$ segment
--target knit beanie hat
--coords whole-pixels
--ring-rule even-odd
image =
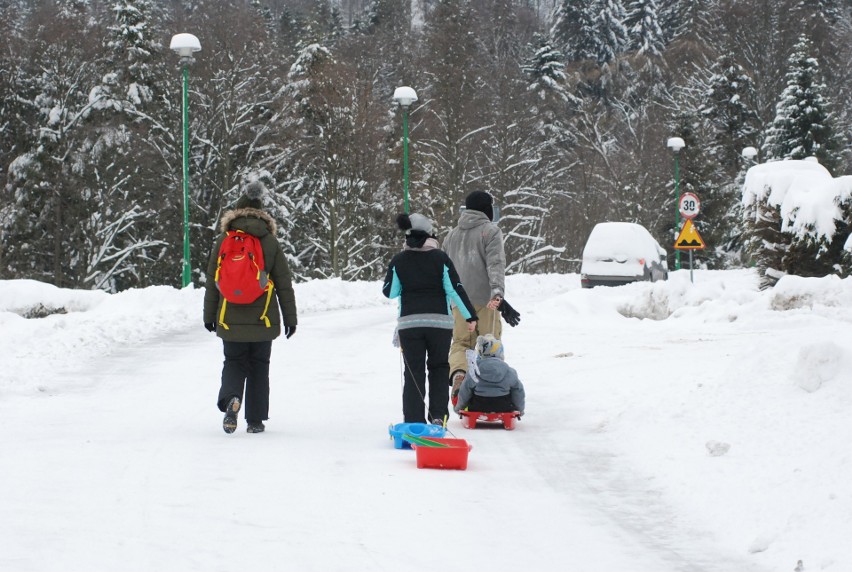
[[[504,355],[504,351],[502,342],[491,334],[485,334],[487,335],[478,336],[476,343],[476,350],[478,355],[482,357],[496,357],[503,360]]]
[[[466,196],[465,203],[466,209],[479,211],[485,214],[489,219],[493,221],[493,197],[489,193],[482,191],[475,191]]]
[[[397,224],[401,230],[405,231],[408,236],[414,232],[420,232],[430,236],[432,235],[433,227],[432,221],[428,218],[422,215],[416,213],[410,214],[412,215],[404,214],[397,215]]]
[[[257,180],[249,182],[242,187],[243,194],[234,207],[238,209],[247,208],[262,209],[262,197],[265,195],[266,189],[263,183]]]

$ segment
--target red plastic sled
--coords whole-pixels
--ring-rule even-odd
[[[491,412],[493,413],[469,411],[465,410],[460,412],[460,416],[464,427],[470,429],[475,429],[478,423],[502,423],[505,430],[512,430],[515,428],[516,420],[520,418],[520,411],[504,412]]]
[[[430,437],[422,440],[434,442],[437,446],[412,445],[416,452],[417,468],[453,469],[462,470],[467,469],[468,455],[472,446],[462,439],[440,438]]]

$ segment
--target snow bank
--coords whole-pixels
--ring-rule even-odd
[[[29,280],[0,280],[0,361],[4,366],[0,376],[0,391],[30,391],[42,387],[38,374],[32,368],[33,363],[39,363],[42,370],[72,370],[89,360],[121,349],[200,328],[202,321],[203,289],[189,288],[183,289],[161,286],[129,290],[112,295],[102,291],[61,289],[41,282]],[[307,313],[395,304],[382,296],[380,284],[375,282],[344,282],[340,280],[316,280],[295,285],[299,313]]]
[[[670,278],[667,282],[645,283],[636,283],[632,285],[638,291],[623,298],[617,305],[618,312],[625,317],[660,320],[672,317],[701,316],[708,321],[734,321],[742,312],[750,312],[761,305],[763,299],[757,291],[756,275],[750,272],[702,271],[701,276],[698,280],[690,281],[689,271],[670,272]],[[627,290],[615,289],[626,294]]]
[[[773,289],[769,290],[769,302],[772,309],[780,311],[799,309],[805,309],[834,317],[841,317],[848,320],[852,320],[852,291],[849,287],[850,278],[842,279],[837,276],[829,276],[818,278],[808,278],[785,274]]]

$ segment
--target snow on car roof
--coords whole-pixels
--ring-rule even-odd
[[[583,257],[611,256],[615,254],[621,254],[632,257],[648,257],[657,258],[656,247],[653,238],[645,228],[637,223],[623,222],[603,222],[597,224],[590,234],[583,252]]]

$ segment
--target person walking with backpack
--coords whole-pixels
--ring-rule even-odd
[[[245,417],[249,434],[264,432],[269,408],[269,365],[273,340],[280,336],[282,317],[286,339],[296,334],[297,310],[290,269],[276,236],[277,226],[272,216],[262,209],[262,199],[266,189],[260,181],[253,181],[244,186],[242,195],[233,209],[225,212],[220,222],[221,235],[217,238],[210,255],[207,269],[203,313],[203,321],[206,329],[217,334],[223,341],[224,361],[217,403],[220,411],[224,412],[223,428],[226,433],[233,433],[237,427],[237,415],[245,402]]]
[[[450,258],[441,250],[432,232],[432,223],[427,217],[417,214],[397,216],[397,224],[406,234],[404,250],[394,256],[388,267],[382,291],[387,298],[400,298],[397,334],[404,361],[403,414],[405,423],[425,423],[424,405],[428,374],[428,418],[431,423],[442,424],[449,412],[448,401],[449,350],[452,336],[453,320],[449,308],[451,301],[457,306],[470,331],[475,329],[477,316]]]
[[[451,229],[444,241],[444,249],[453,262],[473,304],[479,319],[476,331],[468,330],[463,314],[454,307],[454,327],[449,359],[451,375],[447,378],[452,386],[452,397],[457,396],[467,370],[467,350],[474,350],[478,336],[489,334],[500,340],[502,332],[502,324],[498,312],[514,327],[519,322],[520,316],[504,299],[506,263],[502,232],[494,222],[494,204],[492,195],[483,191],[474,191],[467,195],[463,211],[455,228]]]

